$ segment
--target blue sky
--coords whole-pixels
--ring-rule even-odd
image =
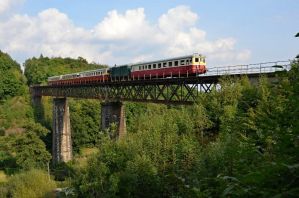
[[[224,1],[208,0],[153,0],[149,1],[141,0],[113,0],[107,1],[95,0],[0,0],[0,6],[2,1],[2,9],[0,8],[0,49],[9,53],[20,63],[28,58],[42,54],[48,56],[76,57],[81,56],[86,58],[90,61],[112,65],[184,55],[195,52],[199,52],[207,56],[208,63],[212,65],[221,65],[251,63],[267,61],[284,60],[292,58],[299,53],[299,39],[293,36],[299,31],[298,21],[299,17],[299,2],[295,0],[256,0],[246,1],[228,0]],[[10,28],[14,31],[6,31]]]

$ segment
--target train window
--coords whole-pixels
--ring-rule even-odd
[[[157,68],[156,67],[156,64],[153,64],[153,69]]]
[[[189,60],[186,60],[186,65],[189,65]]]
[[[172,67],[172,62],[168,62],[168,66],[171,67]]]
[[[158,63],[158,68],[161,68],[161,63]]]
[[[180,65],[185,65],[185,60],[181,60],[180,63]]]
[[[166,67],[167,65],[167,63],[165,62],[163,62],[163,67]]]
[[[151,69],[151,65],[148,65],[148,69]]]
[[[174,66],[178,66],[178,61],[175,61],[174,64]]]
[[[206,58],[202,57],[202,62],[205,63],[205,59]]]
[[[199,62],[199,58],[195,58],[195,62]]]
[[[139,70],[141,70],[141,66],[139,66]]]
[[[149,66],[145,65],[145,69],[148,69],[148,67]]]

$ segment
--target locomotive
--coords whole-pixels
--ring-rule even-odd
[[[185,56],[166,59],[148,62],[146,62],[116,66],[109,68],[99,69],[69,74],[50,77],[48,79],[48,85],[65,85],[88,84],[106,82],[110,81],[131,80],[153,79],[158,78],[183,77],[196,76],[204,73],[207,71],[206,66],[205,56],[196,53],[196,54]]]

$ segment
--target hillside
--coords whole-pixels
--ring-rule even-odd
[[[18,63],[11,59],[9,55],[0,51],[0,105],[0,130],[2,130],[2,133],[18,133],[23,131],[22,125],[29,121],[27,120],[32,118],[32,109],[30,106],[30,100],[28,92],[28,88],[26,85],[26,81],[21,71],[20,66]]]

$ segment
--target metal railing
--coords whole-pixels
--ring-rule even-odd
[[[287,60],[289,61],[284,61],[268,62],[253,64],[241,65],[225,66],[217,67],[213,67],[209,68],[207,72],[202,75],[206,76],[210,76],[229,75],[239,75],[254,74],[273,73],[279,71],[285,71],[283,70],[289,71],[291,67],[291,60]]]

